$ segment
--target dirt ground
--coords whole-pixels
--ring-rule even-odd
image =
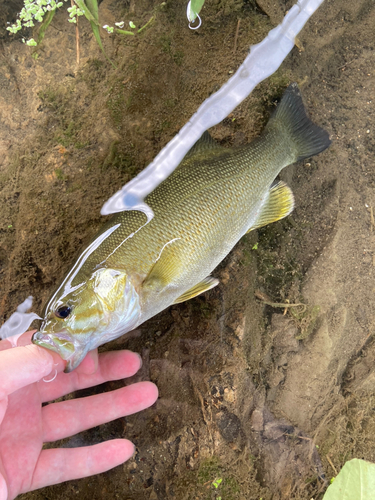
[[[247,235],[213,273],[222,284],[202,296],[168,309],[131,334],[102,349],[130,348],[143,354],[144,366],[134,380],[154,380],[161,396],[151,409],[74,436],[57,446],[92,444],[109,438],[128,437],[138,446],[135,457],[127,463],[101,475],[48,488],[24,495],[25,500],[96,499],[152,500],[321,499],[330,480],[351,457],[375,461],[375,345],[374,341],[375,209],[375,90],[374,49],[375,3],[371,0],[326,0],[300,34],[297,45],[277,73],[258,86],[248,99],[211,132],[218,142],[228,147],[250,141],[260,133],[276,100],[291,81],[299,82],[309,116],[332,135],[332,147],[321,155],[286,168],[280,177],[292,187],[297,207],[289,218]],[[41,46],[34,51],[5,31],[6,21],[13,21],[22,3],[2,0],[0,19],[0,323],[30,294],[35,297],[34,312],[38,312],[77,254],[102,223],[99,211],[104,201],[150,162],[160,149],[174,136],[208,95],[218,89],[246,57],[250,45],[259,42],[295,2],[285,0],[207,0],[202,13],[202,27],[197,31],[188,30],[185,1],[104,0],[99,7],[102,25],[122,20],[142,26],[155,17],[142,33],[133,37],[103,37],[106,50],[116,69],[102,55],[86,22],[80,18],[80,65],[76,65],[75,32],[64,11],[56,15]],[[81,394],[113,389],[125,383],[121,380]],[[304,304],[297,307],[271,307],[267,303]],[[218,489],[212,483],[221,478]]]

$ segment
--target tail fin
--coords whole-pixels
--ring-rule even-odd
[[[282,99],[268,123],[267,128],[277,126],[287,130],[297,150],[297,161],[320,153],[330,146],[331,142],[326,131],[313,123],[306,114],[300,91],[296,83],[292,83],[287,89],[283,95]]]

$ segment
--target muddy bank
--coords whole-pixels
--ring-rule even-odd
[[[279,71],[264,83],[211,133],[224,147],[248,142],[262,130],[275,101],[291,81],[299,82],[310,117],[331,134],[333,145],[324,154],[289,167],[280,175],[293,189],[297,205],[291,217],[246,236],[214,273],[222,284],[203,296],[175,306],[149,321],[134,333],[103,348],[129,348],[142,353],[145,365],[135,379],[152,379],[159,387],[161,397],[153,409],[88,431],[58,445],[75,446],[123,436],[135,441],[137,453],[130,462],[99,476],[44,489],[24,496],[31,499],[56,498],[194,499],[199,498],[248,499],[320,499],[328,482],[348,459],[355,457],[375,461],[373,432],[374,286],[375,229],[371,222],[371,207],[375,207],[374,140],[374,4],[368,0],[349,3],[326,0],[300,35],[298,43]],[[32,58],[28,47],[2,33],[0,68],[0,147],[2,155],[0,170],[0,313],[2,322],[27,295],[33,294],[37,313],[80,249],[102,223],[99,210],[105,200],[152,160],[209,94],[216,90],[243,61],[251,44],[260,41],[294,2],[206,1],[202,26],[198,32],[188,30],[184,2],[117,2],[106,0],[100,6],[101,21],[110,25],[120,18],[142,26],[154,15],[156,20],[138,37],[103,40],[109,57],[118,65],[116,71],[98,50],[88,25],[81,23],[81,63],[76,67],[75,32],[63,13],[56,16],[40,49]],[[264,303],[303,304],[298,307],[272,307]],[[97,390],[109,390],[124,383],[118,381]],[[211,483],[220,478],[222,482],[217,490]]]

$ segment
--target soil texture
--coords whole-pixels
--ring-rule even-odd
[[[228,118],[210,131],[223,146],[246,144],[260,133],[279,97],[291,81],[299,84],[310,118],[329,132],[333,143],[323,154],[288,167],[280,176],[293,190],[297,206],[290,217],[245,236],[214,272],[221,285],[203,295],[168,309],[130,334],[104,346],[102,350],[128,348],[142,353],[144,364],[133,380],[152,380],[159,388],[160,398],[150,410],[90,430],[56,445],[78,446],[126,436],[136,444],[137,452],[129,462],[101,475],[50,487],[24,495],[27,500],[53,499],[196,500],[201,499],[244,500],[321,499],[330,481],[348,460],[355,457],[375,462],[375,341],[375,220],[375,90],[374,49],[375,3],[371,0],[325,0],[300,34],[292,52],[276,73],[261,84]],[[7,21],[13,22],[23,3],[2,0],[0,38],[0,322],[4,321],[27,296],[34,295],[34,311],[40,313],[45,300],[103,221],[99,209],[110,196],[145,167],[186,122],[208,95],[220,88],[246,57],[250,46],[262,40],[295,2],[287,0],[205,0],[200,30],[190,31],[186,17],[186,1],[104,0],[98,9],[102,26],[123,20],[146,28],[134,36],[102,36],[110,64],[98,48],[89,24],[79,18],[80,62],[76,62],[76,32],[63,9],[54,18],[41,45],[33,50],[5,31]],[[78,397],[132,383],[128,380],[81,392]]]

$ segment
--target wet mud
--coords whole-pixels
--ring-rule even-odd
[[[243,144],[258,136],[276,103],[290,81],[299,83],[310,118],[330,133],[333,145],[322,154],[289,167],[280,176],[294,191],[296,208],[289,218],[245,236],[214,272],[221,284],[204,295],[171,307],[127,336],[103,346],[102,350],[128,348],[143,354],[143,368],[132,380],[152,380],[159,386],[160,400],[147,411],[93,429],[56,444],[60,446],[81,446],[124,436],[136,443],[137,453],[129,462],[101,475],[51,487],[22,496],[29,500],[77,498],[141,500],[194,499],[319,499],[346,460],[356,457],[375,462],[374,376],[375,175],[374,42],[375,6],[371,0],[326,0],[299,35],[298,44],[278,71],[259,86],[228,118],[210,132],[224,146]],[[141,34],[133,37],[103,37],[105,49],[116,69],[100,53],[87,22],[80,19],[80,65],[76,65],[75,30],[63,11],[55,16],[42,45],[34,51],[0,29],[0,322],[4,321],[29,294],[35,296],[34,311],[38,311],[84,245],[102,224],[100,209],[104,201],[141,170],[182,127],[204,99],[222,85],[243,61],[251,44],[258,43],[294,3],[281,0],[207,0],[202,13],[203,25],[196,33],[188,29],[185,3],[178,0],[165,2],[104,0],[99,6],[102,25],[122,20],[141,26],[154,19]],[[20,4],[7,2],[1,14],[3,23],[13,20]],[[76,394],[82,396],[132,383],[128,379]]]

